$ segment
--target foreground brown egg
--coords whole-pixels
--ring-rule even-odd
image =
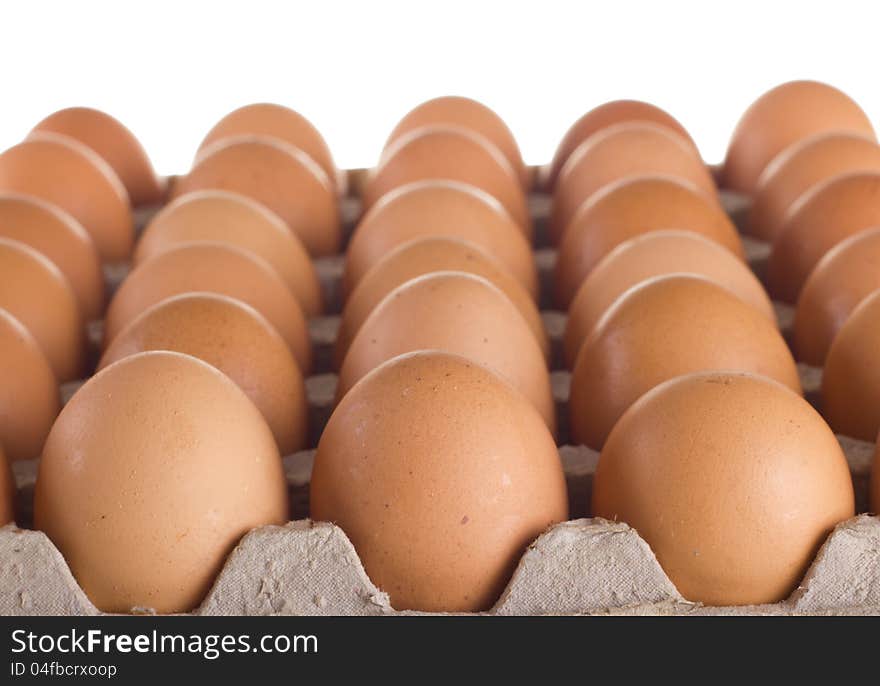
[[[282,454],[292,453],[303,448],[306,442],[307,407],[303,377],[297,363],[285,342],[271,325],[253,308],[238,300],[214,294],[192,293],[166,299],[148,309],[128,325],[114,340],[100,361],[99,370],[130,355],[152,350],[168,350],[192,355],[212,365],[234,381],[254,403],[267,421]]]
[[[36,125],[33,132],[48,132],[69,136],[90,148],[109,164],[125,187],[132,205],[138,206],[160,203],[164,195],[164,189],[144,149],[132,132],[116,119],[101,111],[84,107],[72,107],[55,112]]]
[[[0,526],[14,522],[15,518],[15,482],[12,470],[4,452],[2,444],[0,446]]]
[[[364,378],[337,406],[319,442],[310,488],[311,517],[337,523],[351,540],[371,580],[388,595],[395,610],[452,611],[487,611],[498,599],[526,547],[548,527],[567,518],[568,507],[565,482],[554,441],[536,410],[517,392],[484,367],[457,356],[436,352],[422,352],[395,358]]]
[[[85,329],[78,303],[69,283],[55,265],[44,256],[26,245],[16,241],[0,238],[0,307],[20,321],[36,340],[49,362],[59,381],[63,382],[78,378],[83,371],[85,356]]]
[[[711,198],[716,198],[717,190],[707,167],[695,153],[691,142],[669,128],[654,124],[639,122],[609,126],[594,134],[572,153],[563,167],[556,182],[550,221],[550,236],[553,243],[558,243],[581,204],[608,184],[636,175],[665,174],[691,183]]]
[[[411,182],[429,179],[444,179],[470,184],[485,191],[500,202],[520,227],[527,239],[532,236],[532,227],[525,196],[518,175],[500,151],[482,136],[467,129],[449,126],[429,126],[413,130],[398,139],[384,151],[378,166],[372,170],[363,192],[364,208],[369,209],[385,194]]]
[[[450,125],[463,127],[481,135],[497,147],[520,177],[523,187],[527,189],[531,181],[529,171],[522,159],[519,147],[511,131],[502,119],[492,110],[481,103],[469,98],[458,96],[443,96],[426,101],[414,108],[399,122],[390,135],[385,145],[386,149],[404,135],[416,129],[431,125]]]
[[[790,210],[799,198],[817,184],[840,173],[859,171],[880,171],[880,147],[875,140],[858,134],[844,133],[822,133],[794,144],[779,154],[767,166],[759,179],[748,219],[747,228],[749,234],[758,238],[771,241],[778,235]]]
[[[261,136],[237,136],[220,140],[203,150],[192,170],[176,183],[173,194],[175,198],[196,190],[217,189],[240,193],[262,204],[279,216],[300,239],[313,257],[338,253],[341,241],[341,229],[335,189],[324,170],[303,151],[276,138]]]
[[[645,176],[626,179],[605,188],[591,197],[579,210],[570,224],[560,245],[555,277],[555,300],[560,308],[567,309],[581,284],[597,264],[618,245],[634,237],[657,230],[672,229],[692,231],[717,242],[740,258],[744,257],[743,247],[735,227],[719,205],[693,186],[682,181],[667,176]]]
[[[473,243],[449,237],[426,237],[403,244],[391,252],[367,273],[346,301],[336,339],[335,354],[337,368],[340,366],[351,341],[363,323],[388,293],[413,278],[436,271],[459,271],[482,276],[499,288],[517,308],[530,327],[546,357],[549,353],[549,341],[537,306],[523,286],[496,260]]]
[[[367,272],[394,248],[417,237],[444,236],[464,239],[478,245],[505,265],[535,299],[538,293],[538,278],[531,247],[513,220],[496,199],[473,186],[450,181],[430,180],[406,185],[386,195],[367,212],[356,228],[347,249],[343,285],[344,292],[350,293]]]
[[[550,188],[554,187],[559,173],[571,154],[585,141],[595,133],[607,127],[626,122],[647,122],[659,125],[677,133],[692,143],[696,155],[696,147],[686,129],[673,117],[661,109],[648,103],[632,100],[619,100],[605,103],[588,112],[569,128],[559,145],[552,161],[549,179]]]
[[[60,409],[60,398],[57,381],[50,365],[38,344],[24,326],[5,310],[0,309],[0,412],[0,444],[10,460],[34,459],[39,456],[48,433]]]
[[[880,512],[880,451],[875,446],[874,458],[872,464],[870,481],[869,486],[869,503],[870,511],[876,513]]]
[[[60,207],[74,217],[90,235],[103,261],[107,262],[124,261],[130,257],[134,241],[134,226],[128,195],[124,187],[108,164],[88,147],[69,137],[46,133],[39,133],[0,154],[0,190],[17,192],[38,197]]]
[[[723,187],[749,194],[755,192],[760,175],[775,156],[794,143],[820,132],[847,131],[875,138],[874,130],[867,116],[855,102],[844,93],[829,85],[813,81],[792,81],[776,87],[765,93],[749,107],[738,122],[729,145],[722,172]]]
[[[189,292],[209,292],[236,298],[255,308],[270,322],[290,347],[304,375],[310,372],[312,355],[307,323],[296,299],[281,279],[266,263],[255,258],[245,251],[221,243],[189,243],[162,253],[138,266],[123,282],[111,302],[105,319],[104,342],[106,348],[127,325],[150,307],[169,297]]]
[[[410,280],[387,295],[365,321],[353,339],[340,370],[337,397],[341,398],[360,379],[373,369],[395,356],[419,350],[441,350],[461,355],[494,371],[520,391],[540,412],[551,431],[555,432],[555,410],[545,358],[528,324],[510,300],[498,288],[482,277],[461,272],[436,272]]]
[[[798,298],[793,325],[793,345],[798,360],[814,366],[822,366],[833,340],[852,312],[864,298],[880,288],[880,228],[866,230],[843,241],[826,253],[809,276]]]
[[[101,268],[100,257],[92,240],[79,223],[71,216],[57,207],[39,199],[14,193],[0,193],[0,237],[16,240],[29,246],[41,253],[54,263],[67,279],[76,296],[85,321],[101,318],[105,297],[104,277]]]
[[[838,523],[855,515],[853,489],[846,460],[833,433],[805,400],[782,385],[757,375],[714,372],[677,377],[643,396],[619,421],[602,451],[594,481],[592,499],[594,515],[628,523],[647,541],[666,573],[686,599],[711,605],[749,605],[783,601],[797,587],[826,537]]]
[[[139,264],[168,249],[188,242],[209,241],[224,243],[243,249],[270,264],[293,292],[307,316],[317,316],[323,309],[321,287],[313,264],[304,246],[277,215],[250,198],[226,191],[208,190],[188,193],[168,205],[152,219],[138,242],[134,257],[134,265]]]
[[[720,245],[696,233],[681,231],[656,231],[635,238],[620,245],[605,257],[582,283],[570,307],[563,343],[566,365],[572,369],[581,345],[606,312],[620,296],[634,286],[652,277],[677,273],[683,273],[702,276],[726,288],[732,293],[761,312],[772,322],[776,321],[774,309],[760,282],[746,264]]]
[[[103,370],[84,385],[64,408],[49,436],[40,465],[35,490],[34,512],[36,527],[46,533],[64,557],[79,585],[98,609],[107,612],[128,612],[135,608],[154,608],[158,613],[189,612],[201,602],[232,549],[246,532],[258,526],[279,525],[288,520],[287,490],[280,457],[270,430],[255,406],[233,382],[211,366],[192,357],[170,352],[154,352],[131,356]]]
[[[821,258],[836,245],[845,239],[868,228],[880,226],[880,172],[856,172],[839,175],[814,186],[792,209],[774,243],[767,267],[767,284],[771,297],[789,303],[795,303],[804,283]]]
[[[576,442],[599,450],[619,418],[643,394],[664,381],[680,375],[703,370],[737,370],[753,372],[778,380],[797,392],[801,390],[796,365],[775,323],[723,287],[702,277],[687,275],[669,275],[643,282],[618,299],[585,340],[577,356],[572,376],[569,406],[571,433]]]

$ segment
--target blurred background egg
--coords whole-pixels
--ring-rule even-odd
[[[9,463],[4,452],[2,444],[0,444],[0,526],[15,522],[15,480]]]

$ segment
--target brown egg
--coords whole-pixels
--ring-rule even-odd
[[[196,190],[215,189],[237,192],[259,202],[278,215],[300,239],[313,257],[337,253],[341,243],[341,229],[335,189],[324,170],[304,152],[278,139],[262,136],[238,136],[220,140],[204,149],[192,170],[175,185],[173,194],[175,198]]]
[[[842,172],[867,171],[880,172],[880,147],[875,140],[858,134],[844,133],[821,133],[793,144],[778,155],[767,166],[759,179],[748,219],[747,232],[751,235],[764,240],[773,241],[782,228],[789,210],[801,196],[817,184]]]
[[[555,299],[560,308],[567,309],[581,284],[597,264],[618,245],[632,238],[652,231],[668,229],[685,230],[701,234],[725,247],[738,257],[744,258],[744,251],[738,234],[732,222],[719,206],[691,184],[666,176],[644,176],[626,179],[605,188],[591,197],[579,210],[570,224],[560,245],[555,277]]]
[[[296,361],[285,342],[265,318],[249,305],[229,297],[206,293],[189,293],[164,300],[149,308],[127,326],[114,340],[100,360],[99,370],[130,355],[153,350],[166,350],[183,353],[199,358],[218,369],[235,382],[256,405],[269,425],[282,454],[289,454],[304,448],[306,441],[307,405],[303,378]]]
[[[227,138],[245,135],[256,135],[267,136],[279,139],[303,151],[317,163],[335,186],[337,181],[338,173],[330,151],[323,137],[310,121],[296,111],[278,104],[268,103],[256,103],[241,107],[223,117],[208,133],[200,145],[197,160],[201,157],[203,151],[216,142]]]
[[[446,125],[459,126],[481,135],[497,147],[520,177],[523,187],[527,189],[531,182],[531,176],[527,167],[523,161],[518,145],[512,133],[503,120],[492,110],[481,103],[466,97],[456,96],[445,96],[432,99],[422,103],[409,112],[396,126],[385,144],[386,149],[404,135],[416,129],[432,125]]]
[[[60,409],[60,398],[57,381],[46,357],[33,337],[22,324],[5,310],[0,309],[0,382],[0,442],[9,460],[21,460],[39,457],[46,437]]]
[[[669,275],[650,279],[629,290],[614,303],[584,342],[577,356],[572,376],[569,406],[571,433],[576,442],[600,450],[619,417],[643,394],[664,381],[680,375],[703,370],[738,370],[758,373],[777,380],[797,391],[801,390],[796,365],[779,330],[766,316],[721,286],[702,277],[690,275]]]
[[[698,234],[684,231],[656,231],[632,239],[620,245],[607,255],[581,284],[569,310],[563,343],[566,365],[572,369],[581,345],[606,312],[618,298],[631,288],[652,277],[677,273],[684,273],[702,276],[720,285],[762,313],[772,322],[776,322],[775,310],[761,284],[748,266],[720,245]]]
[[[420,237],[443,236],[463,239],[478,245],[505,265],[535,299],[538,293],[538,278],[531,247],[507,212],[494,198],[473,186],[449,181],[430,180],[405,185],[386,195],[367,212],[356,228],[347,249],[343,286],[345,292],[350,293],[367,272],[393,249],[403,243]]]
[[[119,613],[149,607],[161,613],[183,613],[196,607],[211,587],[226,558],[245,533],[259,526],[284,524],[288,518],[287,490],[281,460],[269,427],[248,397],[222,373],[196,358],[172,352],[152,352],[128,357],[92,377],[63,409],[48,438],[36,480],[34,510],[36,528],[45,532],[63,555],[80,586],[99,611]]]
[[[84,107],[72,107],[55,112],[36,125],[33,132],[48,132],[68,136],[80,142],[98,154],[113,170],[125,187],[132,205],[137,206],[157,204],[163,200],[164,189],[143,147],[134,135],[116,119],[101,111]]]
[[[749,605],[783,601],[797,587],[826,537],[838,523],[855,515],[853,489],[846,460],[834,435],[809,403],[787,388],[764,377],[732,372],[712,372],[678,377],[645,394],[618,422],[599,458],[591,496],[595,516],[627,522],[647,541],[667,575],[686,599],[711,605]]]
[[[137,245],[134,258],[135,265],[182,243],[197,241],[211,241],[225,243],[245,250],[269,263],[292,291],[307,316],[317,316],[323,309],[321,288],[314,266],[304,246],[277,215],[255,201],[239,194],[216,190],[190,192],[165,207],[149,223]]]
[[[420,238],[400,245],[374,266],[358,284],[346,302],[336,340],[335,355],[337,369],[341,364],[352,339],[370,314],[389,292],[413,278],[436,271],[461,271],[484,277],[500,289],[517,308],[528,324],[546,357],[549,353],[549,343],[543,321],[536,305],[522,285],[496,260],[477,245],[460,239],[440,236]]]
[[[518,175],[500,151],[482,136],[467,129],[449,126],[429,126],[413,130],[398,139],[384,151],[378,166],[371,171],[363,193],[364,208],[369,209],[385,194],[411,182],[430,179],[440,179],[457,181],[478,187],[497,199],[520,227],[525,237],[530,239],[533,231],[525,196]]]
[[[552,243],[558,243],[579,207],[595,193],[611,183],[636,175],[661,174],[672,176],[690,182],[712,199],[717,199],[717,190],[708,169],[694,152],[690,141],[666,127],[650,123],[638,122],[609,126],[594,134],[570,155],[556,181],[549,227]]]
[[[85,329],[77,300],[69,283],[57,267],[44,256],[26,245],[17,241],[0,238],[0,306],[21,322],[36,340],[49,362],[59,381],[64,382],[78,378],[83,371],[85,356]]]
[[[104,277],[101,268],[100,257],[92,240],[79,223],[71,216],[57,207],[39,199],[14,193],[0,193],[0,237],[16,240],[27,245],[41,253],[52,261],[66,277],[76,296],[84,318],[88,321],[100,318],[103,311],[105,296]]]
[[[523,317],[503,292],[483,277],[461,272],[436,272],[410,280],[387,295],[365,321],[352,341],[339,373],[337,398],[341,398],[356,382],[382,363],[398,355],[424,349],[439,350],[462,355],[493,370],[524,394],[542,415],[551,431],[555,432],[555,410],[545,359],[534,335]]]
[[[722,172],[723,187],[749,194],[755,193],[760,175],[775,156],[794,143],[821,132],[846,131],[865,135],[875,139],[875,133],[867,116],[855,102],[844,93],[829,85],[813,81],[791,81],[767,91],[749,107],[738,122],[729,145]]]
[[[535,409],[517,392],[486,368],[458,356],[432,351],[400,356],[376,369],[353,388],[334,411],[320,440],[310,484],[311,515],[315,520],[333,521],[347,533],[374,584],[389,594],[394,609],[457,612],[487,610],[497,601],[526,547],[549,526],[567,519],[568,509],[565,481],[554,441]]]
[[[102,260],[106,262],[123,261],[129,259],[134,241],[134,225],[127,192],[110,167],[89,148],[70,138],[54,134],[42,133],[32,135],[26,140],[0,154],[0,191],[11,191],[41,198],[68,212],[81,224],[93,240]]]
[[[869,493],[870,511],[874,513],[880,513],[880,451],[875,446],[874,458],[872,464],[870,481],[869,486]]]
[[[148,308],[171,296],[191,292],[208,292],[235,298],[253,307],[269,321],[288,344],[305,376],[311,369],[312,355],[307,323],[297,301],[281,279],[267,264],[241,249],[219,243],[200,242],[185,244],[162,253],[136,267],[124,281],[110,303],[105,320],[104,341],[106,348],[125,327]]]
[[[868,228],[880,226],[880,172],[856,172],[838,175],[816,185],[793,206],[784,225],[774,242],[767,267],[767,286],[772,297],[788,303],[795,303],[804,283],[821,258],[836,245],[845,239]]]
[[[12,470],[10,465],[6,458],[2,445],[0,445],[0,526],[15,522],[15,482]]]
[[[549,187],[554,188],[558,176],[569,157],[578,147],[595,133],[607,127],[626,122],[643,122],[657,124],[677,133],[689,141],[697,154],[696,147],[686,129],[673,117],[661,109],[648,103],[632,100],[619,100],[602,104],[584,115],[570,127],[560,143],[555,154],[550,168]]]

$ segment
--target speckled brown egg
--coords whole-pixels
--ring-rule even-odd
[[[486,368],[458,356],[435,352],[422,352],[395,358],[366,376],[335,408],[319,444],[310,486],[311,517],[338,524],[351,540],[372,581],[389,596],[395,610],[452,611],[486,611],[497,601],[526,547],[547,528],[568,518],[568,507],[565,482],[554,441],[538,413],[520,394]]]
[[[335,189],[326,173],[311,157],[301,150],[276,138],[251,135],[224,138],[205,148],[190,172],[176,183],[172,192],[175,198],[196,190],[217,189],[240,193],[264,205],[279,216],[299,238],[313,257],[338,253],[341,241],[340,219]]]
[[[0,306],[21,322],[36,340],[59,380],[63,382],[78,378],[83,371],[85,356],[85,328],[77,300],[69,283],[57,267],[44,256],[26,245],[17,241],[0,238]]]
[[[583,204],[570,224],[560,245],[555,275],[555,300],[560,308],[567,309],[582,282],[602,259],[617,246],[631,238],[657,230],[674,229],[695,232],[719,243],[741,259],[745,255],[736,228],[718,204],[690,184],[668,176],[642,176],[623,180],[606,187]]]
[[[702,276],[726,288],[732,293],[761,312],[772,322],[776,321],[774,309],[760,282],[747,265],[720,245],[696,233],[681,231],[656,231],[635,238],[620,245],[605,257],[582,283],[570,307],[563,341],[566,366],[572,368],[581,345],[605,313],[621,295],[641,282],[656,276],[677,273],[684,273]]]
[[[690,275],[668,275],[642,282],[617,300],[585,340],[577,356],[572,376],[569,406],[571,432],[575,441],[599,450],[619,418],[640,396],[664,381],[680,375],[703,370],[741,370],[769,376],[800,393],[801,387],[795,362],[779,330],[765,315],[721,286],[702,277]]]
[[[0,526],[15,522],[15,482],[12,470],[4,452],[3,446],[0,444]]]
[[[347,249],[343,285],[344,291],[349,294],[367,272],[397,246],[416,238],[431,236],[445,236],[464,239],[478,245],[505,265],[534,298],[538,293],[538,278],[531,247],[510,216],[495,198],[472,186],[452,181],[430,180],[405,185],[386,195],[367,212],[356,228]]]
[[[0,413],[0,443],[9,460],[24,460],[38,457],[51,427],[60,410],[60,398],[57,380],[47,359],[34,338],[22,324],[5,310],[0,307]]]
[[[535,303],[522,285],[495,259],[475,244],[460,239],[447,237],[426,237],[402,244],[392,251],[366,274],[346,301],[336,341],[334,356],[339,367],[352,339],[369,315],[389,292],[413,278],[436,271],[459,271],[483,276],[504,292],[528,323],[545,356],[549,354],[549,343],[542,319]]]
[[[48,438],[36,480],[34,510],[36,528],[45,532],[63,555],[81,588],[100,611],[122,613],[138,608],[151,608],[161,613],[189,612],[203,600],[226,558],[245,533],[259,526],[284,524],[288,518],[287,490],[280,456],[267,423],[247,396],[221,372],[196,358],[172,352],[152,352],[131,356],[107,368],[88,381],[63,409]]]
[[[105,349],[126,326],[151,306],[171,296],[191,292],[210,292],[235,298],[253,307],[270,322],[290,347],[305,376],[311,369],[312,355],[307,323],[298,302],[282,280],[266,263],[252,256],[244,250],[220,243],[200,242],[185,244],[162,253],[138,266],[124,281],[110,303],[105,320],[104,337]]]
[[[694,151],[690,141],[671,129],[657,124],[638,122],[619,124],[607,127],[591,136],[572,153],[561,170],[555,185],[549,228],[550,237],[553,243],[558,243],[579,207],[594,194],[609,184],[631,176],[650,174],[665,174],[690,182],[712,199],[717,199],[717,190],[708,169]]]
[[[10,191],[35,196],[56,205],[73,216],[90,235],[103,261],[108,262],[124,261],[130,257],[134,241],[134,226],[128,195],[123,185],[108,164],[88,147],[69,137],[46,133],[39,133],[0,154],[0,191]]]
[[[835,176],[815,186],[796,203],[775,240],[767,266],[767,286],[772,297],[788,303],[795,303],[804,283],[821,258],[836,245],[845,239],[868,228],[880,226],[880,172],[854,172]]]
[[[319,315],[323,309],[321,287],[311,259],[303,244],[287,227],[279,217],[257,202],[239,194],[217,190],[191,192],[169,204],[150,221],[135,249],[134,264],[139,264],[168,249],[188,242],[201,241],[220,242],[244,249],[272,266],[294,294],[307,316]]]
[[[101,111],[85,107],[71,107],[53,113],[36,125],[33,132],[48,132],[65,135],[77,140],[91,149],[109,164],[125,187],[133,206],[153,205],[162,201],[164,194],[164,185],[157,176],[144,148],[130,130],[113,117]]]
[[[823,542],[836,525],[854,515],[853,488],[846,460],[834,435],[807,401],[782,385],[757,375],[714,372],[677,377],[646,394],[618,421],[599,459],[591,496],[595,516],[628,523],[648,543],[667,575],[686,599],[711,605],[754,605],[782,601],[796,589]]]
[[[813,81],[792,81],[776,87],[766,92],[749,107],[738,122],[729,144],[722,171],[723,187],[749,194],[754,193],[761,173],[774,157],[792,144],[820,132],[847,131],[875,138],[874,130],[867,116],[850,97],[830,85]]]
[[[389,293],[373,311],[353,339],[340,370],[337,397],[341,398],[360,378],[392,357],[417,350],[440,350],[462,355],[493,370],[519,390],[540,412],[551,431],[555,432],[555,410],[545,358],[528,324],[504,293],[483,277],[461,272],[436,272],[410,280]]]

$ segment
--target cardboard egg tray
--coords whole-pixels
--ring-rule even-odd
[[[550,204],[548,195],[536,191],[529,199],[537,233],[535,257],[542,284],[542,314],[552,345],[551,377],[559,421],[559,451],[568,487],[572,519],[549,529],[527,549],[504,593],[488,614],[505,615],[567,614],[706,615],[880,614],[880,518],[862,514],[839,525],[823,545],[801,584],[786,601],[771,605],[740,607],[710,607],[685,600],[666,576],[646,542],[628,525],[589,517],[592,480],[599,454],[583,446],[568,445],[567,408],[570,374],[562,366],[561,343],[566,314],[548,309],[555,250],[543,246],[544,227]],[[247,534],[233,551],[196,615],[395,615],[387,595],[371,583],[350,541],[338,526],[308,520],[309,479],[315,450],[308,450],[284,457],[293,520],[284,526],[259,528]],[[81,590],[60,553],[43,533],[10,525],[0,529],[0,615],[100,615]],[[316,442],[332,411],[336,379],[330,366],[341,306],[340,287],[343,259],[341,255],[315,261],[330,313],[309,322],[315,353],[315,374],[306,380],[311,435]],[[865,513],[874,444],[839,436],[850,467],[856,495],[856,512]],[[33,489],[37,468],[37,460],[14,463],[18,492],[19,525],[31,527]],[[762,277],[770,246],[744,238],[751,267]],[[814,402],[821,382],[821,369],[800,366],[806,397]],[[348,234],[360,211],[355,196],[341,199]],[[736,222],[746,209],[742,198],[722,194],[722,201]],[[112,291],[129,270],[125,264],[107,268],[108,285]],[[781,330],[786,334],[792,319],[791,306],[776,305]],[[93,357],[96,361],[101,328],[99,321],[89,328]],[[364,171],[349,172],[349,187],[358,192]],[[82,382],[62,387],[65,402]],[[141,228],[151,215],[147,211],[138,218]],[[150,608],[132,608],[138,612],[150,612]]]

